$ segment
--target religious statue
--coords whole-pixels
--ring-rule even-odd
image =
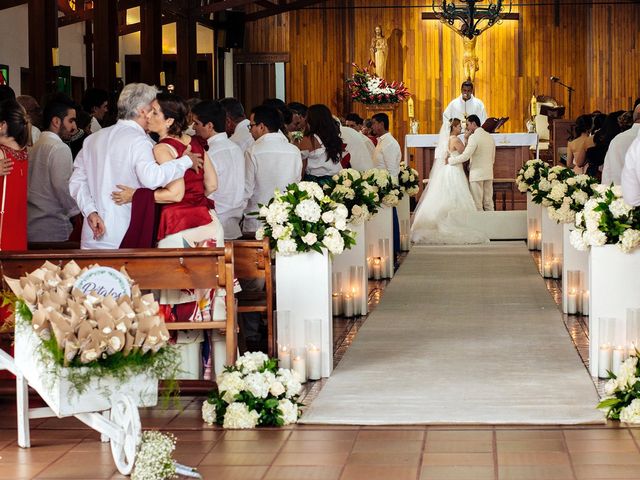
[[[371,59],[375,65],[375,72],[378,77],[384,78],[385,73],[388,47],[387,46],[387,40],[383,37],[382,27],[379,25],[375,27],[375,34],[371,41],[370,51],[371,53]]]
[[[463,44],[464,48],[463,59],[464,76],[466,80],[473,82],[475,78],[475,74],[479,69],[478,58],[475,51],[477,38],[474,35],[474,39],[470,39],[466,37],[463,37]]]

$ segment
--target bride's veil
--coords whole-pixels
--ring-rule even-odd
[[[434,161],[429,174],[429,184],[434,181],[436,176],[445,164],[445,160],[449,154],[448,149],[450,133],[450,122],[444,122],[439,132],[438,141],[434,154]],[[426,192],[428,185],[424,187],[424,191],[420,198],[418,203],[416,206],[416,211],[427,197]]]

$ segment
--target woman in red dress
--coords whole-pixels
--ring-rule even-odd
[[[29,140],[30,126],[24,109],[14,100],[6,100],[0,104],[0,251],[13,250],[27,250],[27,178],[28,170],[26,146]]]

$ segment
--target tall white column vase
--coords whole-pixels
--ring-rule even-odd
[[[562,307],[564,313],[568,313],[568,295],[570,288],[568,271],[580,271],[580,275],[582,280],[582,285],[588,287],[589,267],[589,251],[580,251],[574,248],[570,241],[570,232],[576,229],[574,223],[563,224],[563,260],[562,283]]]
[[[640,290],[638,286],[640,279],[640,250],[635,250],[630,253],[623,253],[615,244],[589,248],[589,279],[590,301],[589,333],[590,355],[589,363],[591,375],[598,376],[598,358],[600,341],[599,336],[600,329],[599,320],[603,318],[615,318],[619,320],[624,320],[627,314],[626,309],[640,306]]]
[[[365,222],[358,225],[349,224],[349,228],[355,233],[355,243],[350,249],[346,249],[339,255],[334,256],[332,260],[332,273],[342,273],[342,281],[346,291],[350,293],[354,286],[356,289],[360,306],[355,308],[356,312],[362,315],[367,315],[368,299],[367,257],[367,243],[365,231]],[[363,273],[357,280],[357,285],[349,285],[350,281],[351,267],[361,267]]]
[[[393,264],[393,220],[391,207],[381,206],[376,214],[371,217],[365,224],[365,232],[367,244],[367,253],[371,250],[374,257],[386,257],[382,275],[383,278],[392,278],[394,273]],[[380,245],[385,243],[385,240],[389,245],[389,251],[388,255],[380,249]]]
[[[551,244],[553,251],[553,256],[563,257],[563,224],[558,223],[549,217],[547,209],[544,207],[542,214],[541,230],[542,234],[542,247],[541,251],[542,261],[542,269],[544,272],[544,264],[549,252],[546,251],[545,246]]]
[[[410,235],[410,197],[405,194],[396,207],[397,211],[400,228],[401,242],[401,251],[407,251],[411,248]],[[402,235],[407,235],[407,240],[404,249],[402,243]]]
[[[305,346],[305,319],[321,319],[321,341],[322,377],[329,377],[333,369],[333,324],[331,298],[332,294],[331,277],[332,269],[328,252],[324,250],[322,254],[315,252],[300,253],[287,256],[276,253],[276,306],[277,310],[289,311],[294,346],[299,349]]]

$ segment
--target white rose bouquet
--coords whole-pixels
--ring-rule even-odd
[[[380,199],[382,204],[389,207],[394,207],[398,204],[401,194],[397,180],[391,176],[387,170],[375,168],[362,172],[362,175],[366,181],[373,189]]]
[[[400,198],[405,194],[411,197],[417,195],[419,188],[419,175],[417,171],[409,166],[402,162],[400,165],[400,170],[398,178],[399,182],[399,188],[401,193]]]
[[[534,185],[537,190],[537,185],[540,180],[541,173],[547,171],[549,167],[549,164],[540,160],[528,160],[519,171],[516,177],[516,186],[520,192],[525,193],[528,191],[533,193]]]
[[[622,197],[622,191],[620,186],[593,185],[594,195],[586,201],[583,210],[575,215],[576,229],[571,233],[570,240],[573,246],[579,250],[585,250],[590,246],[599,246],[607,244],[615,244],[626,254],[640,245],[640,209],[632,207],[626,203]]]
[[[354,233],[346,226],[349,213],[346,206],[335,201],[323,192],[323,188],[314,182],[298,182],[300,183],[287,185],[285,192],[276,191],[274,197],[265,205],[261,205],[257,216],[264,224],[256,233],[256,238],[260,240],[267,235],[271,240],[271,248],[284,255],[290,255],[300,252],[314,251],[321,252],[324,247],[332,254],[336,255],[349,248],[355,243]]]
[[[559,167],[553,167],[549,172],[549,176],[552,186],[550,191],[546,199],[548,203],[547,209],[550,217],[560,223],[570,223],[574,222],[576,213],[582,210],[586,201],[595,193],[594,186],[598,183],[595,178],[582,174],[577,176],[571,169],[563,168],[553,171]]]
[[[376,213],[380,204],[380,199],[374,188],[366,181],[358,170],[352,169],[343,169],[324,185],[325,192],[336,202],[345,205],[349,213],[347,222],[354,225],[358,225],[369,219],[372,215]]]
[[[225,428],[238,429],[254,428],[258,426],[282,426],[296,423],[300,415],[300,405],[297,401],[302,387],[296,373],[290,370],[277,367],[277,359],[271,359],[262,352],[248,352],[238,359],[234,366],[227,367],[217,378],[218,390],[213,392],[208,400],[203,403],[202,412],[203,420],[210,425],[217,423]]]
[[[609,379],[605,386],[605,398],[598,404],[597,408],[603,410],[608,418],[623,421],[621,422],[636,424],[640,423],[640,367],[637,356],[638,352],[634,353],[621,365],[618,375],[609,372]]]

